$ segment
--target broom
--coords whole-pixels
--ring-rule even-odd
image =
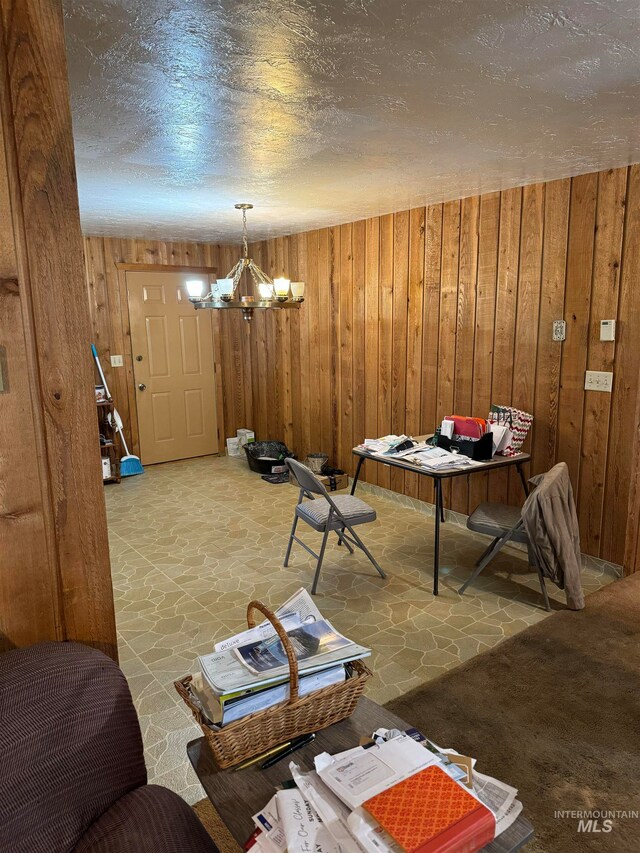
[[[125,451],[125,455],[120,458],[120,473],[121,477],[133,476],[144,473],[144,469],[139,458],[137,456],[130,454],[124,437],[122,420],[114,407],[113,418],[110,413],[107,418],[111,426],[115,429],[119,436]],[[99,359],[95,345],[91,344],[92,353],[102,382],[103,383],[108,400],[112,402],[112,399]]]

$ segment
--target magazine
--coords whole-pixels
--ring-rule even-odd
[[[286,632],[291,642],[298,661],[307,661],[321,655],[339,650],[352,645],[350,640],[341,635],[325,620],[305,623]],[[255,641],[236,648],[235,653],[243,664],[253,673],[268,672],[288,664],[287,654],[279,637],[275,635],[268,639]]]

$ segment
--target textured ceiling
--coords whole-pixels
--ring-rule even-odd
[[[81,212],[85,233],[215,241],[239,239],[240,219],[232,204],[249,200],[257,206],[248,219],[251,239],[348,221],[431,202],[640,161],[640,8],[638,0],[568,0],[560,5],[539,0],[159,0],[64,0]]]

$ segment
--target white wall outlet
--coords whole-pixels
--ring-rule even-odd
[[[552,337],[553,341],[557,341],[561,342],[565,340],[566,336],[566,321],[562,320],[553,320],[553,326]]]
[[[600,341],[615,341],[615,334],[616,320],[602,320],[600,324]]]
[[[612,393],[613,373],[611,372],[599,371],[586,371],[584,390],[592,390]]]
[[[123,355],[112,355],[110,358],[110,362],[112,367],[123,367]]]

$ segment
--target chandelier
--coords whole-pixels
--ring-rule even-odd
[[[242,309],[244,320],[251,320],[254,309],[267,309],[298,308],[303,301],[305,286],[304,282],[292,282],[284,277],[272,279],[249,257],[246,212],[254,207],[249,203],[241,203],[234,206],[242,212],[243,229],[242,234],[242,256],[228,273],[226,277],[215,282],[210,292],[204,295],[204,282],[197,278],[186,282],[189,298],[196,309],[227,309],[231,308]],[[253,295],[236,295],[245,269],[249,273],[257,289],[257,298]]]

